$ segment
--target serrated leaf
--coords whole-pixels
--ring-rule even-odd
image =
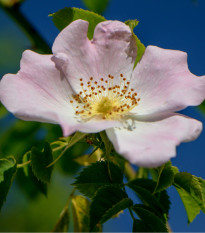
[[[51,232],[68,232],[69,224],[69,216],[68,207],[66,206],[61,213],[59,218],[56,224]]]
[[[74,228],[74,232],[88,232],[89,230],[89,208],[90,204],[88,200],[84,197],[79,195],[72,197],[72,206],[73,214]]]
[[[95,28],[97,24],[103,21],[105,21],[105,19],[104,17],[97,14],[96,13],[81,9],[75,8],[65,8],[55,13],[50,15],[56,27],[60,30],[64,29],[67,26],[72,22],[78,19],[80,19],[85,20],[89,22],[88,33],[88,38],[91,39],[92,39],[94,31]]]
[[[157,174],[157,184],[155,188],[154,193],[159,192],[166,189],[173,184],[174,179],[175,175],[178,170],[177,168],[172,166],[171,162],[167,162],[167,163],[163,165],[160,167],[153,169]]]
[[[140,227],[140,230],[152,232],[168,232],[168,230],[166,226],[166,223],[162,221],[159,217],[154,214],[154,213],[147,209],[147,207],[142,205],[136,205],[132,207],[132,208],[139,217],[141,220],[142,225],[139,226],[139,222],[136,222],[135,228]],[[146,227],[146,228],[143,227],[147,226]]]
[[[134,67],[137,65],[137,64],[141,59],[145,51],[145,47],[144,44],[142,44],[138,37],[134,34],[134,28],[138,25],[139,21],[137,20],[128,20],[124,22],[126,23],[125,24],[129,26],[132,31],[134,37],[136,41],[137,49],[137,55]]]
[[[161,205],[162,207],[163,205],[163,208],[167,216],[168,216],[169,211],[171,202],[170,201],[169,195],[168,195],[166,190],[164,190],[155,194],[154,195],[155,197]]]
[[[185,172],[181,172],[175,175],[174,183],[175,188],[176,187],[179,194],[185,207],[187,213],[188,221],[189,223],[193,221],[196,216],[199,212],[199,207],[205,214],[205,181],[201,178],[199,178],[189,173]]]
[[[181,189],[176,188],[177,192],[178,192],[183,203],[187,214],[188,219],[188,223],[191,223],[200,212],[200,208],[199,206],[193,198],[186,192]]]
[[[36,178],[33,173],[30,164],[29,165],[25,167],[29,168],[27,169],[28,173],[28,176],[26,176],[24,171],[22,170],[24,169],[18,169],[17,177],[16,182],[17,180],[18,185],[27,197],[33,200],[38,197],[39,194],[41,193],[47,196],[47,185]]]
[[[31,150],[31,162],[32,170],[34,174],[37,178],[43,182],[48,183],[50,182],[51,174],[53,169],[52,165],[51,167],[47,167],[53,160],[52,152],[49,144],[47,142],[44,147],[43,153],[36,148],[34,146]]]
[[[83,0],[84,3],[86,7],[90,10],[99,14],[102,14],[104,12],[108,5],[109,1],[110,0],[99,0],[101,1],[97,0]]]
[[[118,187],[114,186],[106,186],[99,189],[93,199],[90,206],[90,230],[92,231],[96,224],[105,222],[109,219],[114,215],[123,210],[132,206],[133,204],[132,200],[128,198],[127,194],[122,190]]]
[[[3,204],[6,200],[6,197],[10,188],[13,178],[16,172],[16,160],[13,158],[15,157],[7,157],[9,158],[1,159],[0,160],[0,211],[1,209]]]
[[[170,202],[166,192],[160,192],[156,194],[153,194],[154,189],[156,186],[156,182],[153,181],[148,179],[136,179],[131,181],[126,185],[129,187],[136,192],[136,193],[141,200],[144,204],[152,209],[156,214],[157,215],[162,218],[166,221],[166,217],[168,214]]]
[[[204,193],[202,188],[201,181],[202,179],[199,181],[198,177],[186,172],[181,172],[175,175],[174,184],[177,188],[179,188],[185,191],[189,194],[190,194],[193,199],[197,202],[203,212],[205,213],[205,206]]]
[[[37,178],[33,173],[31,166],[28,166],[28,174],[30,175],[28,175],[31,180],[36,188],[37,188],[38,191],[46,196],[47,196],[47,183],[40,181],[42,180],[37,179]]]
[[[202,197],[204,201],[205,199],[205,180],[200,177],[196,177],[198,178],[198,182],[199,182],[202,189]]]
[[[102,162],[97,162],[83,169],[83,170],[77,178],[76,176],[76,180],[73,185],[77,188],[80,192],[89,197],[93,197],[98,188],[105,185],[110,184],[118,184],[118,185],[122,184],[123,180],[123,174],[118,166],[111,162],[109,162],[111,176],[112,180],[110,178],[108,170],[108,163],[105,161],[100,161]]]

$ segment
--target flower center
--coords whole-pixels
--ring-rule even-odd
[[[100,81],[94,81],[93,77],[90,77],[89,82],[88,80],[86,84],[81,77],[80,81],[80,85],[83,89],[77,94],[72,96],[72,100],[70,102],[75,110],[75,114],[83,120],[89,120],[93,118],[106,119],[119,119],[129,113],[132,109],[138,105],[140,98],[137,98],[137,92],[134,92],[134,89],[130,88],[130,82],[126,80],[122,73],[119,80],[121,85],[114,84],[115,79],[113,75],[108,75],[107,79],[101,78]]]
[[[97,107],[97,111],[100,113],[105,115],[109,113],[110,112],[112,112],[113,106],[112,102],[111,101],[107,96],[103,96],[101,100],[99,102]]]

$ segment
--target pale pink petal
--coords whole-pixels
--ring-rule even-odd
[[[71,124],[68,120],[65,119],[63,122],[61,118],[60,124],[63,129],[63,135],[66,136],[70,135],[71,133],[69,132],[81,131],[79,132],[88,133],[97,133],[106,129],[107,129],[115,127],[121,127],[122,125],[123,124],[119,121],[109,120],[93,120],[86,122],[76,122]]]
[[[188,106],[192,106],[199,105],[205,98],[205,76],[199,77],[195,76],[189,71],[187,63],[187,54],[183,52],[174,50],[169,50],[163,49],[153,46],[148,46],[141,60],[137,65],[133,73],[131,82],[131,86],[137,91],[138,95],[141,99],[138,106],[133,111],[138,115],[145,115],[161,113],[166,112],[170,113],[171,112],[178,111],[187,107]]]
[[[69,103],[69,96],[72,92],[67,81],[60,73],[55,67],[55,64],[51,60],[51,55],[40,55],[28,50],[23,53],[23,56],[21,62],[21,69],[16,75],[12,74],[8,74],[3,77],[0,83],[0,98],[1,102],[5,105],[8,110],[18,117],[24,120],[34,120],[53,123],[58,123],[59,115],[64,115],[69,116],[73,110]]]
[[[134,129],[124,128],[119,128],[107,129],[106,132],[109,138],[113,144],[117,152],[123,156],[129,161],[139,166],[146,167],[156,167],[161,165],[176,155],[176,146],[182,142],[186,142],[194,140],[198,137],[202,129],[202,125],[199,121],[180,115],[175,115],[160,121],[152,122],[139,122],[135,121]]]
[[[123,23],[118,21],[106,21],[98,24],[95,30],[93,40],[90,41],[87,37],[88,23],[87,21],[80,20],[76,20],[63,30],[61,32],[56,39],[53,46],[53,51],[54,55],[53,60],[56,63],[57,67],[63,70],[72,86],[78,93],[81,90],[79,78],[83,78],[85,85],[91,76],[97,81],[101,78],[107,78],[109,74],[114,76],[118,83],[121,72],[129,79],[131,75],[136,55],[136,45],[129,27]]]

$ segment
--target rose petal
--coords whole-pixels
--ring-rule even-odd
[[[69,96],[72,92],[67,81],[60,73],[55,67],[55,64],[51,60],[51,55],[40,55],[28,50],[23,53],[23,56],[21,62],[21,69],[16,75],[12,74],[8,74],[3,77],[0,83],[0,99],[2,103],[6,106],[8,110],[18,117],[24,120],[30,120],[54,123],[58,123],[58,119],[63,115],[70,116],[73,111],[72,106],[68,105],[69,100]]]
[[[86,84],[90,77],[92,77],[98,81],[101,77],[106,78],[110,74],[116,77],[118,83],[120,74],[122,73],[129,79],[131,75],[136,55],[136,45],[129,27],[123,23],[118,21],[108,21],[100,23],[96,26],[93,39],[91,41],[87,38],[88,22],[81,20],[76,20],[63,30],[61,32],[54,42],[53,49],[54,54],[53,61],[63,70],[72,86],[77,92],[81,91],[80,83],[79,79],[82,78]]]
[[[79,132],[88,133],[97,133],[106,129],[112,128],[115,127],[121,127],[122,125],[123,124],[119,121],[109,120],[100,120],[96,121],[92,120],[87,122],[76,122],[72,124],[68,124],[70,123],[66,120],[59,122],[60,123],[62,128],[63,128],[63,135],[66,136],[70,135],[71,133],[69,132],[81,131]]]
[[[186,142],[194,140],[198,137],[202,129],[202,125],[199,121],[180,115],[175,115],[160,121],[152,122],[135,122],[135,129],[130,130],[123,128],[115,128],[106,130],[107,135],[113,144],[117,152],[122,155],[131,162],[139,166],[146,167],[156,167],[161,165],[176,155],[176,146],[182,142]]]
[[[196,76],[191,73],[190,72],[187,65],[187,54],[183,52],[174,50],[169,50],[163,49],[153,46],[148,46],[141,60],[138,64],[133,73],[131,83],[131,87],[134,87],[138,94],[141,99],[138,106],[133,111],[138,115],[142,115],[155,114],[159,113],[168,112],[168,113],[178,111],[187,107],[188,106],[192,106],[199,105],[205,98],[205,76],[199,77]]]

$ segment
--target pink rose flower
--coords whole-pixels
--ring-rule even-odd
[[[23,53],[20,71],[16,74],[5,74],[0,83],[0,99],[7,109],[17,117],[24,120],[46,122],[61,125],[65,137],[77,131],[94,133],[105,130],[108,137],[113,144],[116,151],[132,163],[146,167],[157,167],[176,155],[176,146],[183,142],[192,141],[198,137],[202,129],[202,124],[197,120],[175,113],[189,106],[199,105],[205,98],[205,76],[198,77],[190,73],[187,64],[187,54],[180,51],[162,49],[154,46],[148,46],[140,62],[133,68],[137,52],[136,43],[128,26],[121,22],[115,21],[107,21],[98,24],[95,30],[93,40],[87,39],[88,22],[81,20],[76,20],[63,30],[56,39],[53,46],[53,55],[41,55],[28,50]]]

